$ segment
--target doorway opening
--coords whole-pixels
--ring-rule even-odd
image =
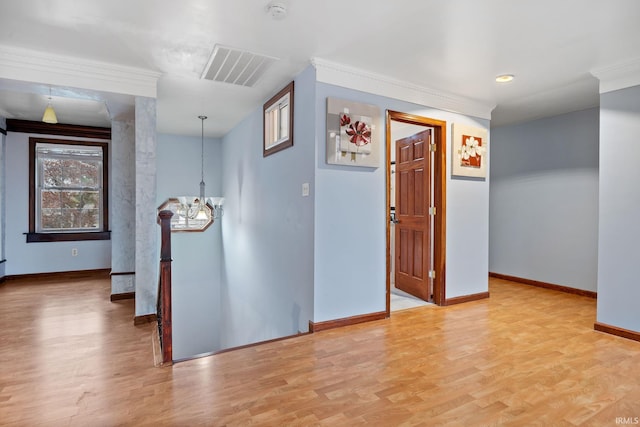
[[[446,122],[406,113],[387,110],[386,117],[386,179],[387,249],[386,312],[390,315],[392,289],[395,294],[404,292],[422,300],[440,305],[445,303],[445,230],[446,134]]]

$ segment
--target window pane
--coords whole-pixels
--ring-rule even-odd
[[[283,104],[280,109],[280,133],[279,138],[287,138],[289,129],[289,104]]]
[[[55,230],[68,228],[68,224],[64,223],[65,218],[62,212],[58,210],[46,209],[42,209],[42,230]]]
[[[43,190],[41,193],[41,227],[43,231],[71,229],[89,229],[94,230],[100,228],[100,192],[88,190],[84,191],[52,190]]]
[[[275,109],[268,110],[265,114],[265,126],[266,148],[273,146],[280,138],[279,133],[279,109],[275,108]]]
[[[76,160],[52,158],[44,158],[42,161],[43,170],[42,183],[43,187],[81,187],[100,188],[100,182],[101,162],[97,161]]]
[[[275,142],[279,140],[278,129],[279,129],[278,122],[279,122],[278,111],[277,109],[273,109],[270,114],[272,119],[271,128],[272,132],[271,137],[271,142]]]
[[[266,110],[264,114],[265,126],[265,148],[270,148],[287,140],[289,136],[289,116],[290,108],[289,103],[290,95],[286,94]]]

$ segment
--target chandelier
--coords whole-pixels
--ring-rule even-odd
[[[207,221],[211,218],[215,220],[221,217],[224,213],[223,207],[224,197],[205,197],[204,167],[204,121],[208,116],[201,115],[197,117],[201,120],[201,180],[199,184],[199,196],[178,196],[179,205],[176,212],[179,216],[190,220],[201,221]]]

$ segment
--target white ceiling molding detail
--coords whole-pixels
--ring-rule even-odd
[[[489,120],[491,119],[491,111],[495,108],[495,104],[486,104],[478,101],[439,91],[370,72],[317,58],[312,58],[311,63],[316,68],[316,81],[353,89],[430,107]]]
[[[154,71],[82,59],[49,54],[37,51],[13,48],[0,45],[0,78],[52,85],[73,87],[92,90],[155,98],[157,97],[157,82],[162,74]]]
[[[640,85],[640,58],[637,58],[613,65],[592,70],[591,74],[600,80],[600,87],[599,91],[601,94],[634,86]]]

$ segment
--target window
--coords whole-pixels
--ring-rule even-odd
[[[263,105],[264,119],[263,123],[264,129],[264,133],[263,156],[265,157],[293,145],[293,106],[294,82],[292,82],[284,88]]]
[[[265,112],[265,125],[266,129],[265,133],[265,137],[267,141],[267,149],[284,141],[288,138],[288,130],[289,102],[289,93],[280,99]]]
[[[87,240],[102,240],[110,238],[108,228],[107,143],[30,138],[29,150],[30,188],[30,210],[28,242]]]

